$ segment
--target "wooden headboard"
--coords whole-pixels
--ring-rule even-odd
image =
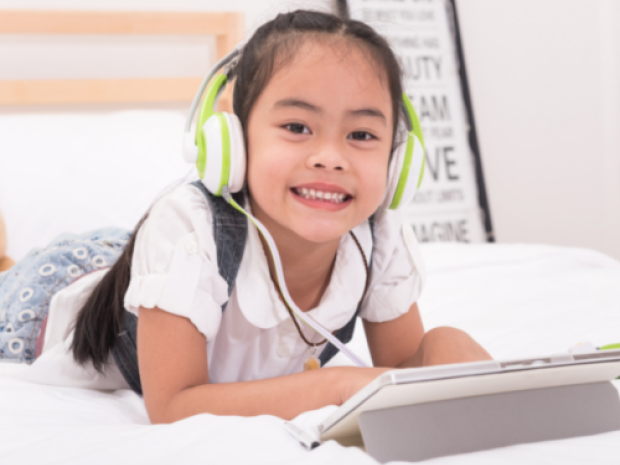
[[[163,35],[195,35],[215,36],[217,60],[222,57],[241,41],[244,35],[244,13],[230,12],[197,13],[175,12],[110,12],[32,11],[0,10],[0,34],[70,34]],[[203,76],[182,78],[65,79],[45,80],[0,80],[0,105],[78,104],[83,103],[131,103],[191,101]]]

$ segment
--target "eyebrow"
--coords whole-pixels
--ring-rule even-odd
[[[384,114],[379,109],[373,108],[362,108],[364,109],[353,110],[348,113],[354,116],[364,116],[375,117],[381,119],[385,125],[387,120]]]
[[[324,111],[319,107],[303,100],[292,98],[287,98],[278,101],[275,103],[274,108],[287,107],[295,107],[307,110],[321,115]],[[385,124],[387,120],[383,112],[376,108],[361,108],[363,109],[352,110],[347,113],[352,116],[365,116],[379,118]]]
[[[284,107],[295,107],[307,110],[316,113],[321,114],[323,111],[319,107],[302,100],[292,98],[283,99],[276,102],[274,106],[275,108]]]

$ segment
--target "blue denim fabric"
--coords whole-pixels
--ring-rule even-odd
[[[8,361],[32,363],[35,358],[36,340],[40,333],[42,321],[46,318],[53,295],[87,273],[111,266],[120,256],[130,235],[130,231],[113,228],[105,228],[80,235],[66,234],[57,237],[45,248],[34,249],[23,259],[8,270],[0,274],[0,359]]]
[[[213,233],[217,251],[218,271],[228,284],[228,295],[231,295],[240,266],[247,238],[248,226],[246,217],[227,203],[223,198],[214,196],[208,192],[200,180],[191,184],[204,194],[211,208],[213,219]],[[112,356],[128,384],[137,394],[142,394],[137,355],[137,317],[133,314],[126,311],[123,331],[119,335],[116,344],[112,350]],[[243,194],[234,194],[235,200],[243,206]],[[223,312],[226,307],[226,302],[222,307]]]

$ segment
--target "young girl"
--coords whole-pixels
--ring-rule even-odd
[[[277,284],[275,265],[262,234],[226,202],[207,193],[199,184],[178,186],[156,203],[125,245],[121,234],[108,241],[100,235],[77,238],[54,245],[67,248],[67,269],[76,264],[75,244],[82,244],[84,265],[74,275],[103,268],[124,250],[112,268],[89,274],[60,292],[53,299],[42,349],[62,339],[60,305],[65,315],[79,309],[74,329],[63,345],[87,376],[102,380],[96,387],[129,387],[142,394],[152,423],[169,423],[204,412],[225,415],[273,414],[289,420],[301,412],[343,402],[387,369],[488,359],[489,355],[465,333],[451,328],[437,328],[425,334],[416,302],[423,286],[423,266],[413,234],[399,213],[383,208],[390,159],[399,142],[402,93],[400,68],[386,41],[365,24],[318,12],[298,11],[279,16],[256,31],[230,70],[236,76],[233,101],[247,150],[246,189],[234,198],[268,229],[280,253],[286,286],[295,305],[343,341],[350,339],[356,314],[362,317],[374,368],[340,367],[304,370],[329,359],[337,350],[290,312]]]

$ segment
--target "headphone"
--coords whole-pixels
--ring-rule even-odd
[[[276,279],[283,298],[298,318],[319,333],[360,367],[367,367],[365,363],[351,351],[329,331],[307,314],[298,308],[288,292],[277,247],[269,232],[260,221],[247,212],[233,199],[231,194],[242,190],[245,181],[246,167],[245,145],[240,121],[236,115],[223,112],[215,112],[214,107],[228,80],[234,77],[235,69],[243,49],[244,42],[215,64],[209,73],[203,80],[192,102],[186,123],[183,145],[183,152],[185,160],[190,163],[195,163],[199,176],[207,190],[215,196],[222,196],[229,204],[247,217],[256,227],[265,240],[274,262]],[[424,148],[424,141],[418,117],[408,97],[403,93],[402,100],[402,109],[406,122],[406,141],[399,144],[393,152],[388,169],[388,183],[382,207],[392,209],[400,208],[410,202],[421,182],[425,165]],[[200,104],[195,132],[192,132],[192,120]],[[224,68],[224,72],[214,77],[221,68]],[[200,105],[204,93],[204,99]]]
[[[242,128],[237,115],[224,112],[215,112],[214,106],[227,83],[234,75],[235,68],[243,48],[239,46],[216,64],[201,85],[192,103],[185,128],[184,149],[184,159],[190,163],[195,163],[200,178],[209,192],[217,196],[222,196],[223,188],[227,187],[230,193],[238,192],[243,188],[246,171],[246,155]],[[388,169],[388,179],[386,193],[381,206],[387,209],[396,209],[407,205],[413,198],[422,180],[425,165],[424,140],[418,117],[412,104],[407,95],[402,93],[401,111],[405,118],[406,139],[398,144],[393,152]],[[203,93],[205,95],[199,110],[194,134],[191,123]],[[224,72],[216,76],[210,84],[211,79],[225,65]]]

